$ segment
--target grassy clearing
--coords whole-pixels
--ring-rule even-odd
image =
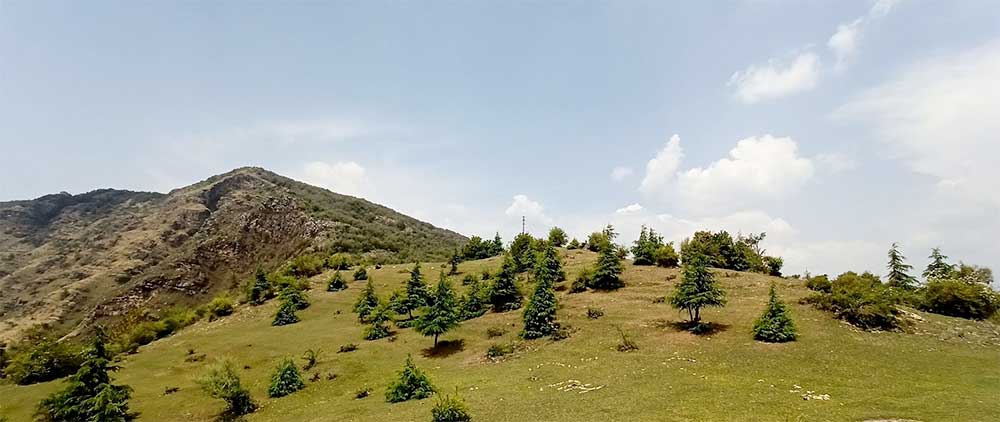
[[[409,353],[442,392],[460,392],[476,420],[741,420],[835,421],[892,418],[938,421],[1000,420],[1000,329],[992,322],[975,322],[922,313],[909,333],[863,333],[797,301],[809,292],[796,280],[785,280],[750,273],[716,272],[730,299],[726,308],[705,310],[704,320],[717,324],[718,331],[700,337],[674,328],[684,316],[654,298],[669,294],[679,279],[678,270],[625,265],[626,288],[615,292],[558,293],[560,321],[573,327],[570,339],[519,342],[520,312],[484,315],[441,337],[447,343],[431,351],[432,340],[407,329],[396,329],[396,340],[365,341],[350,309],[364,282],[349,282],[350,289],[332,294],[322,290],[332,272],[313,278],[312,306],[299,314],[303,322],[283,327],[270,326],[276,303],[238,309],[234,315],[210,322],[200,322],[171,337],[143,347],[125,360],[117,379],[136,388],[132,404],[145,421],[211,421],[224,406],[201,392],[194,382],[216,358],[229,357],[236,362],[243,380],[262,407],[247,421],[429,420],[433,399],[387,405],[383,394]],[[768,285],[775,281],[799,328],[800,340],[782,345],[754,342],[749,330],[767,301]],[[284,398],[266,399],[269,374],[282,357],[300,358],[307,349],[322,349],[317,366],[303,374],[307,388]],[[0,385],[0,413],[15,421],[28,420],[37,401],[60,386],[56,382],[30,386]],[[409,266],[391,265],[370,272],[382,297],[404,284]],[[597,255],[583,251],[568,251],[565,260],[570,280]],[[499,267],[495,259],[463,263],[452,284],[461,291],[461,276]],[[515,352],[495,361],[484,357],[490,345],[517,342]],[[621,327],[640,348],[626,353],[617,351]],[[486,334],[489,327],[506,327],[506,334],[491,339]],[[437,264],[423,266],[429,281],[436,279]],[[808,390],[817,395],[829,394],[830,400],[803,400]],[[588,318],[587,308],[601,308],[605,314],[598,319]],[[357,343],[356,351],[337,353],[341,345]],[[371,388],[371,396],[356,400],[358,390]],[[186,363],[190,350],[206,359]],[[308,381],[318,372],[319,381]]]

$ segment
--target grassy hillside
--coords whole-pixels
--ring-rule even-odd
[[[138,354],[126,357],[116,379],[135,388],[133,407],[148,421],[211,421],[224,406],[201,392],[194,381],[213,360],[229,356],[239,365],[240,374],[262,407],[247,421],[429,421],[433,399],[389,405],[383,400],[385,389],[409,353],[442,392],[460,392],[478,421],[698,420],[767,421],[856,421],[894,418],[927,421],[1000,421],[1000,330],[992,322],[976,322],[921,313],[907,333],[863,333],[797,301],[809,292],[796,280],[725,271],[716,272],[730,299],[727,307],[705,311],[704,320],[719,324],[719,331],[700,337],[673,327],[683,316],[655,298],[668,295],[679,280],[679,270],[625,265],[626,287],[616,292],[558,293],[560,319],[575,331],[564,341],[541,340],[521,342],[517,352],[496,363],[483,357],[490,344],[515,341],[520,327],[520,312],[484,315],[441,337],[453,346],[431,354],[431,340],[408,329],[398,330],[396,340],[364,341],[351,307],[363,284],[355,281],[348,290],[331,294],[315,287],[310,294],[313,305],[300,313],[303,322],[283,327],[269,326],[276,304],[240,308],[236,314],[216,321],[199,323],[171,337],[141,348]],[[772,281],[791,308],[801,339],[788,344],[765,344],[751,340],[750,325],[763,308]],[[283,355],[298,358],[309,348],[323,350],[316,370],[322,378],[287,398],[266,399],[270,373]],[[0,413],[15,421],[27,421],[37,401],[60,386],[56,382],[30,386],[0,385]],[[404,284],[409,265],[389,265],[371,272],[382,297]],[[585,251],[567,251],[564,259],[571,278],[596,255]],[[479,275],[484,267],[493,270],[500,264],[496,259],[463,263],[460,271]],[[614,350],[620,339],[618,327],[630,334],[640,349],[626,353]],[[507,330],[501,338],[488,339],[485,332],[492,326]],[[603,308],[604,318],[587,319],[587,307]],[[429,282],[436,280],[438,266],[423,266]],[[355,400],[355,392],[365,386],[372,389],[371,397]],[[340,345],[358,343],[358,351],[336,354]],[[586,391],[566,387],[578,383],[602,388]],[[807,394],[829,395],[829,400],[803,400]],[[206,359],[188,363],[189,351]],[[318,288],[330,273],[313,278]],[[176,393],[164,395],[169,387],[180,388]]]

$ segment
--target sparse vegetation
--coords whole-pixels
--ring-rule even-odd
[[[604,312],[601,308],[588,307],[587,310],[587,317],[590,319],[595,319],[593,320],[599,319],[604,316]]]
[[[432,422],[468,422],[472,420],[467,405],[456,392],[454,395],[439,395],[438,399],[432,410]]]
[[[515,349],[514,345],[511,343],[494,343],[487,349],[486,356],[488,358],[496,360],[513,353]]]

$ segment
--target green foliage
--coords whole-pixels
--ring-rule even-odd
[[[359,267],[353,274],[353,280],[356,281],[360,281],[367,280],[368,276],[367,271],[365,267]]]
[[[556,318],[557,301],[554,290],[555,275],[544,260],[539,259],[536,265],[535,274],[536,287],[523,313],[524,328],[520,334],[524,339],[534,339],[550,335],[559,327]]]
[[[484,240],[478,236],[473,236],[463,247],[461,251],[461,257],[466,260],[472,260],[485,259],[490,257],[499,255],[503,253],[503,243],[498,233],[493,240]]]
[[[594,276],[594,272],[593,268],[589,267],[584,267],[580,272],[576,278],[571,285],[570,289],[570,293],[578,293],[586,291],[590,285],[592,285]]]
[[[284,358],[276,368],[271,377],[271,382],[268,391],[268,397],[275,398],[283,397],[303,389],[305,386],[298,368],[291,358]]]
[[[591,251],[598,252],[602,250],[606,247],[611,246],[614,240],[617,236],[617,234],[614,230],[613,226],[609,224],[601,232],[595,232],[590,234],[586,243],[586,247]]]
[[[811,290],[821,292],[829,293],[832,289],[832,284],[827,275],[823,274],[824,275],[812,276],[806,278],[806,287]]]
[[[516,265],[513,258],[509,254],[505,256],[500,270],[492,282],[489,292],[489,300],[494,312],[503,312],[518,309],[522,306],[523,296],[516,284]]]
[[[492,326],[487,328],[486,333],[488,338],[492,339],[493,338],[500,337],[506,334],[506,330],[502,327],[498,326]]]
[[[705,257],[694,255],[685,260],[682,269],[682,280],[670,300],[672,306],[680,310],[686,310],[689,314],[689,320],[693,323],[700,323],[700,310],[705,307],[720,307],[726,304],[725,292],[719,287],[717,282],[705,263]]]
[[[495,343],[491,344],[486,353],[486,357],[495,360],[507,355],[512,354],[515,350],[514,344],[510,343]]]
[[[603,309],[598,308],[588,307],[587,310],[587,317],[590,319],[599,319],[604,316],[604,312]]]
[[[567,244],[567,249],[572,250],[580,249],[584,246],[575,238],[574,238]]]
[[[620,278],[622,270],[621,258],[615,249],[614,245],[609,243],[601,250],[591,282],[588,287],[600,290],[613,290],[624,287],[624,283]]]
[[[470,422],[472,419],[469,413],[468,408],[464,401],[457,394],[453,395],[439,395],[438,399],[431,412],[433,422]]]
[[[432,301],[430,292],[422,276],[419,263],[417,263],[411,271],[409,280],[406,285],[406,294],[398,304],[397,312],[408,314],[410,319],[414,318],[412,312],[424,306],[431,304]]]
[[[621,338],[619,343],[616,347],[617,350],[621,352],[628,352],[640,349],[638,346],[626,332],[619,327],[618,330]]]
[[[952,278],[972,283],[992,284],[994,280],[991,268],[989,268],[961,263]]]
[[[267,300],[274,296],[274,292],[272,286],[265,273],[262,269],[258,268],[256,271],[254,280],[248,293],[247,301],[253,305],[258,305],[262,304]]]
[[[467,320],[479,317],[486,313],[487,309],[488,291],[483,286],[484,283],[473,277],[471,281],[468,285],[468,289],[466,293],[460,301],[460,312],[462,320]]]
[[[419,400],[429,397],[436,391],[435,389],[425,374],[415,366],[410,356],[408,356],[403,368],[399,373],[399,378],[390,385],[386,393],[386,401],[390,403],[396,403],[415,399]]]
[[[306,361],[305,365],[303,366],[303,370],[307,371],[314,367],[318,362],[319,356],[321,352],[320,350],[311,349],[307,349],[303,354],[302,359]]]
[[[379,306],[380,302],[373,285],[371,277],[366,281],[366,286],[362,293],[359,297],[354,306],[353,311],[358,314],[358,318],[360,322],[366,322],[370,314]]]
[[[204,308],[208,315],[209,321],[233,314],[235,304],[234,300],[227,295],[220,295],[213,298]]]
[[[889,270],[887,277],[887,284],[891,287],[906,289],[912,289],[916,287],[917,279],[908,273],[913,267],[905,262],[905,258],[900,251],[897,243],[893,243],[888,253],[888,257],[889,261],[887,267]]]
[[[329,292],[332,292],[344,290],[348,288],[348,286],[343,277],[340,270],[337,270],[333,276],[327,284],[327,288],[325,289]],[[367,279],[367,275],[365,275],[365,279]]]
[[[300,319],[295,312],[299,309],[293,302],[283,301],[280,305],[272,322],[272,326],[281,326],[293,324],[299,322]]]
[[[375,340],[388,337],[391,333],[388,327],[388,323],[392,317],[391,303],[379,301],[378,305],[373,309],[368,318],[368,326],[363,333],[366,340]]]
[[[786,342],[796,340],[796,329],[787,309],[785,305],[777,296],[774,284],[772,283],[769,293],[769,298],[767,306],[763,314],[754,323],[752,331],[756,340],[767,342]]]
[[[946,315],[972,319],[986,319],[995,314],[1000,306],[1000,295],[993,291],[985,284],[953,279],[931,279],[923,291],[923,300],[920,307],[926,311]]]
[[[541,265],[549,278],[555,283],[566,280],[566,274],[562,267],[562,264],[557,251],[553,244],[542,240],[538,245],[539,250],[535,260],[535,272],[537,277],[539,270],[539,265]]]
[[[460,310],[457,304],[454,292],[444,273],[442,273],[434,295],[433,303],[427,310],[418,320],[415,327],[418,332],[425,336],[434,336],[434,346],[437,346],[439,335],[443,334],[460,324]]]
[[[197,381],[203,390],[212,397],[225,401],[227,407],[224,414],[235,417],[255,412],[257,406],[251,397],[248,389],[243,387],[232,362],[227,360],[212,367],[207,375]]]
[[[515,265],[515,270],[519,273],[530,269],[534,266],[535,252],[535,246],[536,240],[530,235],[526,233],[521,233],[516,236],[510,247],[509,256],[512,258]]]
[[[657,248],[654,254],[654,260],[656,265],[660,267],[671,268],[679,266],[680,258],[673,246],[673,242],[669,242]]]
[[[831,284],[831,289],[829,293],[818,293],[806,299],[820,309],[833,312],[836,317],[864,329],[893,329],[899,326],[898,311],[896,307],[900,298],[881,282],[877,276],[867,272],[860,275],[849,271],[838,276]]]
[[[940,248],[934,247],[929,257],[931,261],[921,275],[927,280],[936,279],[946,279],[951,277],[956,270],[954,265],[947,263],[948,257],[942,254]]]
[[[740,235],[734,239],[727,231],[714,232],[706,231],[698,231],[690,238],[686,239],[681,243],[680,252],[682,262],[695,256],[704,256],[705,264],[711,267],[741,271],[752,271],[772,275],[779,275],[783,262],[780,258],[767,256],[761,246],[761,242],[767,237],[765,233],[744,235]]]
[[[340,253],[331,255],[327,258],[326,263],[326,267],[339,271],[344,271],[349,269],[352,265],[352,261],[353,261],[349,255]]]
[[[40,403],[37,414],[42,421],[59,422],[91,421],[96,422],[123,422],[135,420],[137,414],[130,411],[128,404],[132,391],[131,387],[113,384],[109,374],[119,368],[111,363],[112,354],[106,349],[106,336],[100,327],[93,343],[83,354],[83,362],[75,374],[68,379],[64,388],[54,393]]]
[[[462,261],[456,250],[452,256],[449,260],[450,269],[449,271],[449,275],[454,275],[458,274],[458,264]]]
[[[287,270],[287,274],[300,278],[307,277],[311,277],[320,274],[327,262],[321,257],[314,255],[301,255],[294,258],[289,264]]]
[[[654,230],[643,225],[639,237],[635,242],[631,250],[634,265],[654,265],[657,261],[657,252],[660,248],[665,246],[662,236],[656,233]]]
[[[79,349],[70,343],[66,342],[58,342],[45,337],[33,338],[29,337],[12,349],[4,374],[16,384],[25,385],[49,381],[72,374],[78,370],[82,362]]]
[[[293,305],[296,310],[303,310],[309,307],[310,303],[305,292],[296,286],[290,286],[285,287],[279,294],[278,297],[283,303],[289,303]]]
[[[470,274],[468,274],[463,277],[461,284],[464,286],[468,286],[473,284],[478,283],[479,279],[474,275]]]
[[[179,330],[196,322],[200,319],[199,313],[192,309],[181,307],[172,307],[158,315],[146,316],[147,320],[135,323],[124,330],[122,335],[117,338],[117,350],[130,353],[134,352],[141,346],[171,335]]]
[[[560,247],[564,246],[567,242],[567,236],[566,232],[562,229],[558,227],[554,227],[549,231],[548,238],[548,242],[555,247]]]

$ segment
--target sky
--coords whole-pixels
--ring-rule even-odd
[[[884,273],[888,246],[896,241],[920,273],[933,246],[957,260],[1000,268],[1000,5],[996,1],[844,0],[643,1],[345,1],[245,2],[0,0],[0,201],[31,198],[62,191],[81,193],[103,187],[165,192],[241,166],[258,166],[341,193],[359,196],[466,235],[513,237],[525,216],[529,232],[542,236],[555,225],[580,238],[610,223],[618,229],[620,243],[631,243],[644,223],[675,243],[701,229],[767,233],[764,247],[785,259],[786,272],[838,273],[849,270]]]

